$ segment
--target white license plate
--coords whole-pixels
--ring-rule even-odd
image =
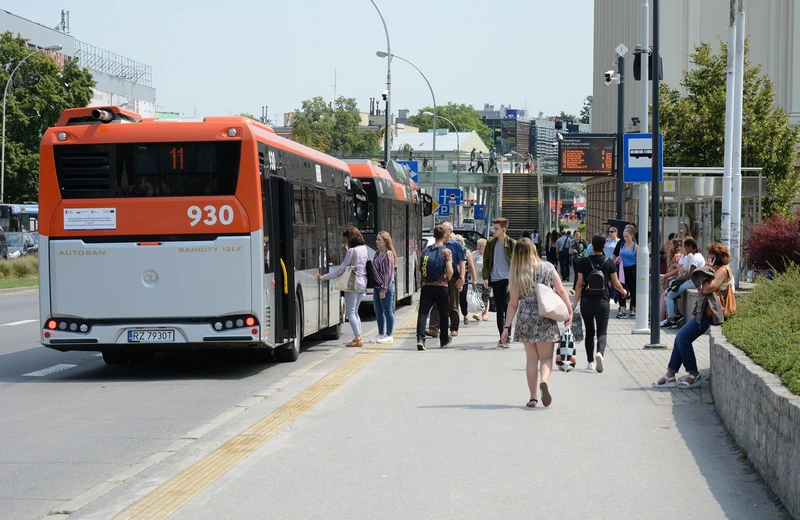
[[[130,330],[128,333],[128,343],[151,343],[174,342],[175,330]]]

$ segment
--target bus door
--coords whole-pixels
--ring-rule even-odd
[[[274,177],[269,177],[265,182],[267,205],[269,213],[268,253],[271,260],[271,267],[274,273],[274,299],[272,303],[273,321],[275,328],[274,344],[279,345],[287,342],[294,338],[296,329],[296,305],[293,244],[292,245],[293,214],[294,216],[292,186],[288,181]]]
[[[328,267],[327,252],[328,248],[327,239],[327,230],[329,226],[327,223],[327,216],[325,212],[325,194],[324,190],[314,188],[309,191],[313,193],[313,200],[308,202],[314,205],[314,210],[316,217],[316,227],[315,229],[316,237],[315,244],[319,245],[316,251],[316,265],[319,273],[323,274],[328,272]],[[329,283],[324,283],[318,282],[317,285],[318,296],[317,300],[319,303],[318,310],[318,330],[324,329],[328,326],[330,305],[329,292]],[[309,266],[314,265],[309,262]]]
[[[403,243],[405,258],[405,288],[407,294],[412,294],[415,292],[416,288],[413,283],[413,260],[414,256],[411,249],[413,227],[411,223],[413,216],[411,210],[411,204],[408,202],[405,206],[405,230]]]

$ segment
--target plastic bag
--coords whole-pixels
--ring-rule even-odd
[[[485,308],[481,296],[478,292],[474,290],[470,290],[467,297],[468,307],[468,314],[478,314],[483,313]]]
[[[577,307],[573,312],[573,320],[570,327],[573,335],[574,341],[578,342],[584,340],[584,332],[582,318],[580,311]]]

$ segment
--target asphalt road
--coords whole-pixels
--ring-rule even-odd
[[[0,518],[21,520],[42,518],[52,512],[70,510],[77,496],[98,495],[113,485],[115,475],[140,467],[147,458],[177,443],[181,446],[198,438],[246,408],[241,404],[258,392],[288,378],[291,374],[327,360],[335,363],[351,354],[336,347],[342,342],[309,341],[304,344],[304,351],[296,363],[284,364],[266,363],[245,352],[191,352],[158,354],[153,365],[107,367],[98,353],[60,352],[39,345],[38,291],[32,289],[21,292],[0,294],[0,486]],[[373,318],[364,324],[368,332],[376,325]],[[345,338],[349,338],[349,327],[345,327]]]

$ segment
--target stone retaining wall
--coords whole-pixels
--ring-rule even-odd
[[[727,342],[719,327],[711,327],[710,347],[711,385],[716,411],[740,448],[746,451],[747,458],[781,501],[793,517],[800,518],[800,396],[796,396],[783,386],[779,378],[754,363],[744,352]]]

